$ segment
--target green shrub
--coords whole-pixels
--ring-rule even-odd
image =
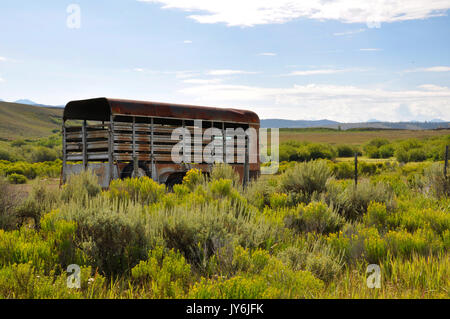
[[[305,206],[301,204],[294,210],[290,211],[285,217],[284,221],[286,227],[291,228],[299,232],[314,232],[326,234],[332,232],[339,231],[345,223],[344,219],[332,209],[325,204],[320,202],[311,202],[309,205]]]
[[[92,271],[90,267],[81,267],[80,275],[81,283],[81,289],[67,289],[67,275],[63,274],[57,274],[53,272],[46,274],[34,267],[32,263],[22,263],[20,264],[14,264],[0,269],[0,298],[22,299],[47,299],[51,298],[58,299],[87,298],[98,298],[107,297],[104,293],[104,286],[105,278],[97,274],[91,276]]]
[[[215,163],[211,171],[210,176],[211,180],[227,179],[233,181],[233,185],[237,186],[238,185],[240,184],[240,178],[239,174],[235,171],[231,165],[222,163]]]
[[[358,163],[358,173],[361,175],[370,176],[375,174],[377,170],[377,164],[375,163],[370,163],[362,161]]]
[[[226,179],[217,179],[219,180],[214,180],[208,185],[212,195],[214,198],[229,197],[230,197],[233,191],[232,180]]]
[[[347,145],[338,145],[337,147],[337,151],[338,157],[353,157],[356,151],[357,152],[359,151],[355,148],[351,146]]]
[[[50,228],[44,219],[43,226],[43,230],[40,232],[24,227],[18,230],[5,232],[0,229],[0,249],[2,253],[0,256],[0,265],[3,266],[16,263],[26,263],[31,262],[35,268],[48,273],[52,270],[59,271],[70,263],[75,263],[82,264],[82,256],[76,250],[72,240],[76,227],[75,223],[64,221],[55,221]]]
[[[432,158],[435,151],[428,153],[425,148],[426,146],[423,142],[416,139],[409,139],[399,143],[397,147],[395,152],[395,156],[399,162],[407,163],[408,162],[418,162],[426,160],[428,158]]]
[[[77,201],[86,202],[90,198],[94,197],[101,192],[101,188],[98,181],[98,177],[94,174],[92,170],[85,170],[78,174],[74,174],[69,176],[66,184],[62,186],[61,197],[62,199],[67,202],[72,200]]]
[[[270,195],[270,205],[274,210],[286,207],[288,204],[288,195],[283,193],[274,193]]]
[[[347,162],[339,162],[341,163],[337,163],[332,166],[333,174],[337,179],[349,179],[354,177],[354,164]]]
[[[22,139],[18,139],[13,141],[12,141],[10,145],[14,147],[19,147],[25,145],[26,145],[26,141]]]
[[[311,272],[318,278],[327,283],[329,283],[338,276],[344,265],[343,262],[342,254],[336,254],[331,247],[320,241],[315,241],[300,247],[291,246],[280,252],[277,256],[281,261],[295,271],[302,270],[306,270]]]
[[[244,189],[244,195],[247,201],[259,209],[262,210],[265,206],[270,205],[270,198],[273,193],[277,192],[277,186],[275,182],[270,182],[272,181],[261,178],[258,179],[250,182],[248,186]]]
[[[442,236],[446,230],[450,229],[450,215],[443,209],[432,209],[434,208],[421,209],[416,207],[412,207],[406,210],[398,212],[389,216],[387,222],[391,228],[402,228],[412,233],[422,228],[430,228],[437,234]]]
[[[419,162],[423,161],[427,159],[427,155],[426,152],[422,149],[416,148],[408,151],[408,161],[413,162]]]
[[[336,152],[333,147],[327,144],[319,143],[304,143],[296,141],[288,141],[281,144],[279,148],[279,161],[297,161],[301,162],[319,159],[332,159],[336,157]]]
[[[442,254],[437,256],[421,256],[414,253],[410,259],[400,258],[390,258],[381,265],[381,271],[385,281],[394,283],[404,290],[411,290],[418,289],[422,298],[445,298],[448,294],[448,279],[450,275],[450,260],[446,254]]]
[[[11,162],[16,160],[16,158],[14,154],[8,150],[4,149],[0,149],[0,160],[11,161]]]
[[[387,225],[388,214],[387,213],[385,204],[383,204],[375,202],[370,202],[370,203],[367,209],[367,213],[363,217],[363,221],[365,225],[369,227],[372,226],[376,227],[379,230],[384,230]]]
[[[378,147],[372,145],[368,145],[364,148],[366,156],[370,158],[376,158],[374,159],[380,158],[380,152]]]
[[[372,184],[369,180],[362,180],[358,182],[357,188],[351,184],[344,186],[331,182],[327,184],[328,191],[325,197],[329,205],[333,205],[341,215],[351,220],[359,219],[367,212],[367,208],[372,200],[373,201],[385,204],[388,210],[391,210],[395,207],[396,203],[392,189],[385,184],[380,182],[376,184]]]
[[[276,298],[312,298],[317,295],[324,285],[322,281],[316,278],[308,271],[293,271],[286,266],[279,260],[273,257],[265,258],[262,259],[261,265],[254,270],[251,274],[241,272],[237,275],[228,279],[220,278],[217,280],[203,278],[193,286],[189,294],[189,298],[202,299],[237,299]],[[264,253],[259,256],[263,257]]]
[[[311,161],[312,160],[321,159],[332,159],[337,156],[334,150],[330,145],[326,144],[320,144],[312,143],[307,145],[307,148],[309,152]]]
[[[138,178],[127,178],[123,180],[119,179],[111,181],[109,189],[108,196],[112,199],[117,199],[120,201],[126,201],[130,200],[139,203],[148,205],[149,204],[155,203],[162,199],[162,198],[165,193],[165,186],[156,182],[150,178],[146,176]]]
[[[426,188],[433,194],[438,197],[449,196],[450,194],[450,177],[445,177],[443,173],[443,164],[439,163],[435,163],[424,170],[424,179],[423,184],[424,182]]]
[[[279,160],[282,161],[296,161],[298,160],[297,153],[297,148],[283,143],[279,147]]]
[[[303,192],[310,195],[316,192],[323,192],[326,188],[326,181],[333,175],[325,161],[312,161],[305,163],[300,163],[289,169],[280,176],[280,187],[283,192],[292,192],[299,193]]]
[[[20,193],[11,186],[4,178],[0,177],[0,229],[10,230],[16,227],[18,219],[17,220],[16,208],[20,203],[20,198],[23,194]]]
[[[261,247],[265,248],[275,244],[278,239],[278,230],[275,225],[271,225],[261,218],[256,219],[253,211],[238,203],[233,203],[229,200],[223,200],[216,203],[212,203],[190,207],[175,206],[170,212],[158,211],[155,217],[162,223],[162,237],[167,247],[181,252],[189,262],[197,271],[204,273],[208,271],[210,258],[218,252],[232,243],[238,244],[244,247],[254,248]]]
[[[409,155],[407,151],[401,148],[397,148],[399,149],[396,149],[394,154],[398,162],[404,163],[408,163],[409,161]]]
[[[335,255],[330,248],[324,246],[321,248],[313,251],[307,256],[306,263],[306,269],[312,273],[318,278],[322,280],[327,283],[331,283],[340,273],[343,268],[342,258]]]
[[[17,162],[7,166],[5,171],[6,175],[17,174],[23,175],[28,178],[30,179],[34,179],[37,175],[36,170],[31,164],[23,162]]]
[[[378,174],[371,177],[371,182],[375,184],[380,182],[385,184],[391,188],[397,196],[405,195],[409,194],[410,190],[407,183],[405,183],[405,179],[398,173],[393,173],[395,174],[386,173],[388,174]]]
[[[148,260],[142,261],[131,270],[131,277],[140,284],[151,289],[152,297],[157,298],[180,298],[185,296],[188,291],[191,280],[191,272],[190,265],[186,263],[185,259],[180,253],[169,250],[166,254],[161,246],[148,252]]]
[[[390,145],[388,139],[376,138],[367,143],[364,147],[364,150],[366,154],[369,158],[388,158],[392,156],[394,150],[392,145]]]
[[[193,169],[189,170],[186,174],[183,179],[183,184],[187,186],[191,191],[198,185],[204,184],[205,183],[205,179],[201,170],[197,169]]]
[[[392,254],[395,255],[410,258],[413,254],[426,255],[442,252],[443,248],[443,245],[438,236],[427,229],[419,229],[413,234],[410,233],[404,230],[390,231],[386,234],[386,241]]]
[[[389,140],[381,138],[374,138],[376,139],[372,139],[367,145],[373,146],[377,148],[381,148],[379,147],[389,144]]]
[[[394,146],[390,144],[386,144],[388,145],[384,145],[379,148],[379,152],[380,158],[389,158],[394,156],[395,150]]]
[[[119,205],[101,197],[96,197],[85,203],[85,206],[81,206],[74,202],[61,206],[59,214],[55,214],[55,218],[73,221],[78,225],[75,240],[76,243],[88,257],[89,263],[103,273],[107,275],[117,275],[129,270],[136,265],[139,261],[144,259],[151,243],[145,229],[145,220],[138,206],[131,206]]]
[[[25,184],[27,181],[26,177],[24,175],[20,174],[13,173],[13,174],[8,175],[8,182],[12,184]]]
[[[46,213],[51,211],[53,205],[58,202],[59,198],[57,193],[48,188],[48,185],[40,182],[34,184],[29,195],[16,209],[16,214],[20,225],[22,225],[26,219],[31,218],[34,220],[34,225],[38,228],[42,214]]]
[[[40,146],[38,146],[32,151],[31,156],[31,161],[35,163],[40,162],[53,161],[59,158],[59,155],[56,150]]]

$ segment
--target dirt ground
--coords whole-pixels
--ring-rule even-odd
[[[29,181],[25,184],[11,185],[18,193],[22,193],[25,195],[29,193],[35,184],[40,183],[44,183],[48,188],[52,188],[56,189],[59,188],[60,181],[59,178],[49,178],[45,179],[37,179]]]

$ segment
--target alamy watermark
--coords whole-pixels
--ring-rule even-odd
[[[371,264],[367,266],[366,270],[366,274],[370,273],[366,280],[367,287],[372,289],[375,288],[381,288],[381,270],[379,265],[375,264]]]
[[[72,29],[80,29],[81,27],[81,9],[79,5],[77,4],[71,4],[67,6],[66,11],[68,15],[66,20],[66,24],[67,28]]]
[[[178,141],[171,149],[171,160],[175,163],[213,163],[242,164],[246,163],[251,164],[261,163],[261,174],[274,174],[278,171],[279,155],[279,129],[271,129],[270,140],[270,155],[268,152],[268,134],[267,129],[257,129],[250,127],[245,130],[242,127],[222,129],[214,127],[210,127],[203,130],[203,124],[201,120],[195,120],[193,129],[189,129],[185,127],[179,127],[174,129],[171,134],[171,140]],[[205,141],[209,142],[204,148]]]
[[[69,274],[67,277],[67,287],[71,289],[76,288],[81,288],[81,270],[79,265],[75,264],[70,264],[67,268],[67,273]]]

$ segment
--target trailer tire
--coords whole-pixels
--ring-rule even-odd
[[[165,183],[167,187],[169,190],[173,190],[173,186],[177,184],[181,184],[185,175],[185,173],[174,173],[176,174],[171,174],[167,179]]]
[[[130,163],[122,170],[121,175],[121,179],[130,178],[131,178],[133,173],[134,165],[133,163]],[[148,168],[147,167],[143,162],[139,162],[138,167],[139,172],[139,177],[145,176],[149,176]]]

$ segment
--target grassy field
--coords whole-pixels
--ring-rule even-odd
[[[279,174],[263,176],[243,189],[231,166],[215,165],[209,177],[196,170],[190,170],[181,183],[170,190],[147,177],[112,181],[108,190],[102,190],[95,175],[85,172],[69,179],[67,184],[59,188],[61,139],[58,134],[32,140],[0,141],[0,298],[332,298],[450,298],[450,176],[443,176],[443,151],[450,141],[449,131],[337,131],[321,129],[281,130],[280,156],[288,159],[280,163]],[[81,266],[80,288],[67,288],[67,266],[72,264]],[[380,266],[380,288],[370,288],[367,284],[369,263]],[[358,183],[355,188],[353,154],[359,151]]]
[[[63,109],[53,108],[47,108],[7,102],[0,102],[0,140],[12,140],[22,138],[37,138],[51,135],[54,131],[60,131],[62,123],[62,115]]]
[[[341,144],[361,145],[375,138],[380,138],[387,139],[391,141],[402,140],[412,138],[416,138],[421,139],[429,137],[449,135],[450,133],[450,129],[444,130],[357,130],[341,131],[329,129],[280,129],[280,143],[288,141],[296,141],[318,143]]]
[[[53,180],[35,181],[25,188],[0,182],[0,298],[302,298],[449,298],[450,201],[449,196],[450,183],[442,175],[443,163],[373,163],[362,172],[357,188],[349,177],[345,177],[346,163],[321,160],[292,164],[280,174],[259,179],[245,189],[239,185],[238,178],[229,166],[216,166],[209,179],[194,169],[171,191],[147,178],[115,180],[105,192],[98,186],[96,177],[88,172],[74,177],[62,188],[56,187]],[[78,289],[68,289],[66,268],[70,263],[81,266],[81,283]],[[380,288],[372,288],[367,285],[369,263],[380,266]]]

